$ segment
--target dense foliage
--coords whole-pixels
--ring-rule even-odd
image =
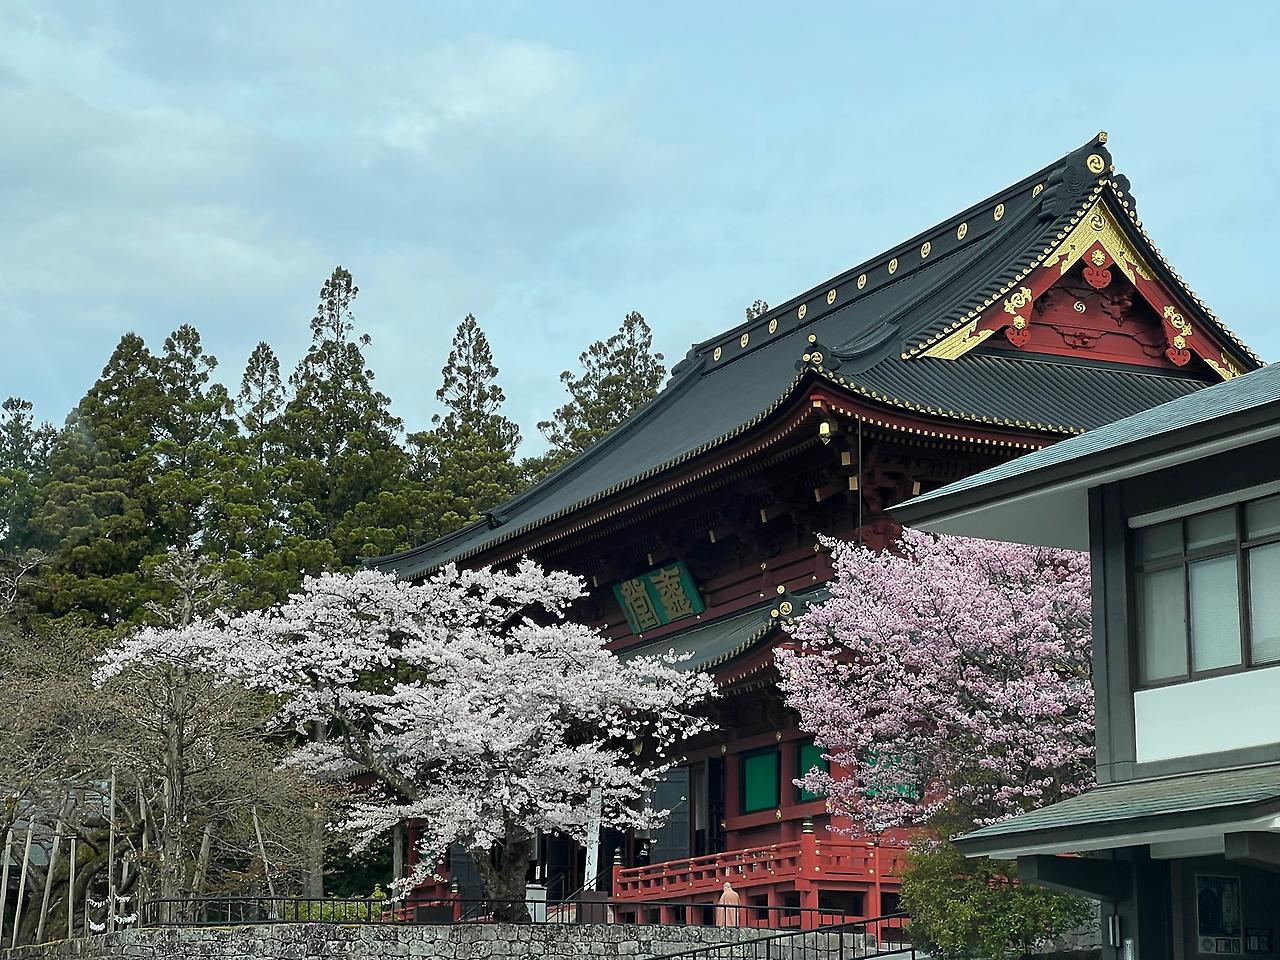
[[[106,631],[147,623],[149,604],[171,599],[172,589],[150,574],[174,548],[219,558],[231,608],[251,609],[282,600],[309,574],[355,567],[361,559],[412,547],[479,518],[571,453],[578,452],[658,392],[665,372],[642,317],[631,313],[617,335],[584,351],[582,375],[562,375],[571,399],[553,418],[564,426],[548,458],[519,459],[519,427],[504,414],[505,397],[489,342],[474,315],[458,326],[436,396],[443,408],[426,429],[405,431],[366,361],[370,336],[360,331],[357,316],[359,289],[351,273],[339,265],[323,283],[310,325],[311,341],[289,376],[269,343],[258,343],[239,377],[220,384],[218,360],[206,352],[196,328],[182,324],[155,351],[136,334],[124,334],[102,372],[60,428],[34,422],[30,402],[10,397],[0,409],[0,556],[16,557],[37,549],[47,559],[31,586],[29,622]]]
[[[94,684],[93,665],[102,652],[102,637],[93,631],[45,628],[35,636],[15,609],[23,603],[18,579],[34,572],[33,562],[0,565],[0,675],[10,696],[0,716],[0,835],[9,841],[9,868],[26,871],[26,900],[16,932],[18,942],[39,942],[43,932],[102,930],[110,912],[122,926],[136,921],[138,902],[163,896],[193,896],[221,890],[242,892],[264,883],[291,892],[312,822],[325,819],[335,790],[281,764],[288,745],[266,727],[271,714],[264,696],[242,684],[229,684],[183,659],[156,660]],[[218,602],[222,584],[211,563],[177,550],[151,574],[175,599],[150,609],[157,622],[183,625]],[[26,858],[27,836],[31,834],[36,857]],[[69,853],[74,841],[78,862],[73,873]]]
[[[931,956],[959,960],[1021,960],[1089,921],[1094,909],[1088,901],[1037,886],[1017,884],[1017,870],[1014,862],[980,858],[967,860],[952,843],[921,841],[910,852],[902,887],[902,902],[911,914],[914,945]]]
[[[966,862],[945,838],[1074,795],[1092,785],[1094,748],[1088,557],[1003,543],[934,536],[908,530],[893,550],[879,553],[850,543],[828,542],[836,568],[830,599],[805,614],[794,633],[799,649],[779,651],[783,692],[832,763],[830,771],[815,769],[804,778],[806,788],[826,793],[834,810],[873,831],[906,826],[932,827],[919,842],[903,895],[917,928],[939,956],[1020,956],[1027,943],[1043,941],[1077,923],[1083,909],[1079,899],[1015,884],[1012,863]]]

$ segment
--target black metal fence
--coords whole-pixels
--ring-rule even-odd
[[[808,930],[794,930],[777,932],[734,942],[699,947],[665,956],[663,960],[798,960],[850,960],[854,958],[897,957],[914,960],[916,952],[912,943],[905,913],[854,921]]]
[[[142,903],[139,920],[141,926],[231,926],[280,923],[395,924],[524,923],[579,923],[744,927],[786,931],[860,927],[875,934],[889,930],[886,923],[902,928],[902,917],[859,920],[837,911],[791,906],[740,905],[724,907],[713,902],[689,900],[638,901],[612,899],[588,893],[572,900],[552,901],[538,899],[512,900],[452,898],[405,902],[369,898],[341,899],[247,896],[223,896],[152,900]]]

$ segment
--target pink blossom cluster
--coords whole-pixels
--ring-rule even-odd
[[[827,540],[835,570],[830,599],[810,610],[797,624],[794,648],[778,651],[784,695],[831,762],[832,773],[814,769],[804,779],[805,788],[827,793],[833,809],[870,832],[927,822],[945,806],[962,821],[981,826],[1080,792],[1093,782],[1094,728],[1088,556],[1081,554],[995,542],[931,535],[907,529],[893,549],[880,553],[848,543]]]

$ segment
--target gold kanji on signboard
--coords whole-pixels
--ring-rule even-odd
[[[659,625],[662,621],[645,586],[643,579],[638,578],[619,584],[619,590],[622,600],[630,619],[639,630],[649,629]]]
[[[705,609],[705,604],[686,564],[682,561],[674,561],[663,567],[614,585],[613,591],[633,631],[637,634],[684,618],[701,614]]]
[[[677,565],[658,570],[649,577],[658,593],[660,601],[665,609],[668,621],[691,615],[695,613],[694,605],[687,593],[681,568]]]

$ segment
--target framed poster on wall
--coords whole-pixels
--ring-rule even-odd
[[[1198,875],[1196,879],[1197,941],[1199,953],[1203,955],[1242,955],[1242,909],[1239,877],[1231,876]]]
[[[1273,953],[1272,932],[1270,928],[1250,928],[1245,930],[1245,952],[1253,954],[1269,954]]]

